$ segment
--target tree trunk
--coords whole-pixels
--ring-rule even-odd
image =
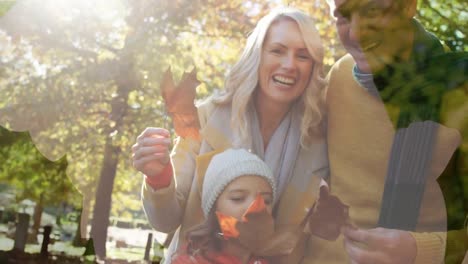
[[[83,194],[83,205],[81,213],[80,222],[80,230],[81,236],[82,238],[87,240],[89,238],[88,229],[90,218],[91,200],[89,194]]]
[[[113,144],[113,140],[110,135],[106,140],[103,166],[100,175],[98,186],[96,192],[92,222],[91,237],[93,240],[97,259],[105,259],[106,253],[107,227],[108,229],[111,204],[111,198],[118,162],[119,155],[121,150],[119,146]],[[123,52],[120,58],[119,72],[116,77],[115,82],[117,86],[117,96],[112,99],[111,106],[111,113],[110,117],[111,121],[115,122],[115,126],[109,131],[109,135],[119,131],[122,127],[124,123],[124,118],[128,109],[128,96],[131,89],[139,85],[133,66],[133,52]],[[128,38],[126,41],[130,41]]]
[[[44,193],[41,193],[39,200],[36,204],[34,208],[33,217],[33,221],[32,232],[29,237],[28,241],[32,243],[38,243],[37,239],[38,231],[40,227],[42,215],[44,207],[43,203],[44,199]]]
[[[82,226],[82,221],[81,221],[83,209],[81,209],[83,208],[79,209],[79,214],[76,219],[77,224],[77,228],[75,231],[74,239],[73,240],[72,245],[76,247],[81,247],[85,245],[86,240],[86,236],[82,236],[81,228]]]
[[[119,152],[119,148],[112,145],[111,139],[106,140],[104,159],[104,163],[102,168],[99,183],[96,192],[96,199],[93,212],[91,235],[91,237],[94,241],[96,256],[100,259],[104,260],[106,256],[106,251],[107,229],[109,224],[109,220],[111,205],[111,198],[118,161]]]
[[[111,205],[112,193],[121,147],[113,145],[113,139],[109,136],[106,140],[103,164],[96,193],[92,221],[91,238],[93,238],[96,255],[99,259],[105,259],[106,253],[107,227],[108,229]],[[131,64],[123,62],[121,65],[121,74],[116,81],[118,85],[118,96],[113,99],[112,103],[111,120],[115,122],[112,133],[119,130],[123,124],[123,117],[125,116],[128,106],[127,102],[128,98],[129,88],[134,86],[134,79],[133,68]]]

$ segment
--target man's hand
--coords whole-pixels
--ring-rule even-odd
[[[407,264],[413,263],[416,257],[417,251],[416,241],[409,232],[391,229],[379,228],[371,229],[367,230],[346,226],[343,231],[345,237],[344,244],[345,249],[350,259],[352,264],[394,264],[392,263]]]

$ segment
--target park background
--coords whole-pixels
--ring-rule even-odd
[[[293,1],[267,0],[238,1],[206,0],[119,0],[24,0],[8,1],[0,0],[0,213],[0,250],[6,251],[12,249],[17,212],[31,215],[31,224],[26,252],[37,253],[40,247],[42,227],[52,225],[52,238],[55,243],[49,246],[50,253],[55,259],[66,256],[76,256],[77,261],[88,261],[83,257],[90,233],[94,236],[95,253],[108,258],[130,261],[142,261],[148,233],[152,232],[146,221],[140,201],[141,176],[131,167],[131,147],[139,133],[147,126],[170,126],[170,120],[166,117],[159,86],[163,73],[170,67],[177,81],[186,72],[196,68],[201,85],[197,88],[197,98],[203,98],[222,87],[225,74],[238,57],[247,35],[261,16],[277,5],[289,5],[306,11],[315,19],[326,50],[326,70],[345,53],[339,42],[326,0]],[[463,225],[467,213],[468,175],[468,134],[468,96],[462,91],[452,91],[442,109],[449,123],[465,132],[463,144],[457,158],[462,160],[460,167],[454,169],[461,177],[445,177],[451,190],[445,192],[452,202],[448,203],[449,227],[458,228]],[[465,0],[419,0],[417,17],[426,28],[436,34],[451,51],[467,51],[468,15]],[[161,250],[156,241],[162,242],[161,234],[153,233],[155,240],[150,258],[156,262],[160,258]],[[460,245],[466,239],[460,238]]]

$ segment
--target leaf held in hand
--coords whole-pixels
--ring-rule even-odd
[[[170,68],[164,73],[161,85],[161,91],[165,104],[166,109],[169,115],[172,118],[175,131],[178,135],[185,138],[187,137],[199,140],[200,138],[199,131],[200,127],[197,110],[194,103],[196,95],[196,88],[200,83],[196,77],[196,68],[189,73],[185,72],[180,82],[176,87]]]
[[[311,210],[313,210],[311,215],[309,216],[308,223],[306,226],[306,232],[310,232],[312,234],[327,240],[333,241],[337,239],[340,234],[341,227],[349,220],[349,206],[342,203],[338,197],[330,194],[326,186],[322,186],[320,189],[320,193],[319,200],[315,204]]]

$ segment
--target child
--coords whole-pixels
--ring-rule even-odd
[[[271,216],[272,205],[275,198],[275,187],[273,175],[268,166],[257,156],[242,149],[228,149],[212,158],[205,174],[202,190],[202,207],[206,220],[203,224],[192,229],[187,233],[188,243],[181,251],[177,252],[173,258],[172,264],[188,264],[192,263],[205,264],[209,263],[230,264],[268,264],[267,260],[254,256],[253,251],[258,241],[253,240],[262,237],[263,229],[274,225]],[[262,220],[256,224],[254,218]],[[249,214],[256,216],[249,219]]]

